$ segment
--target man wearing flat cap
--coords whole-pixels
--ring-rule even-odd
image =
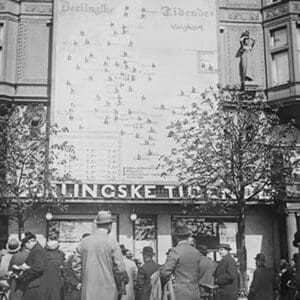
[[[218,287],[216,292],[215,299],[218,300],[238,300],[238,274],[237,267],[236,263],[230,254],[231,247],[227,244],[221,244],[217,246],[221,259],[214,273],[215,283]]]
[[[139,300],[148,300],[150,299],[151,291],[151,275],[158,270],[160,266],[152,259],[155,254],[152,247],[148,246],[145,246],[142,251],[144,263],[138,270],[137,276],[136,293],[136,299]]]
[[[109,236],[113,221],[111,213],[108,211],[99,211],[95,221],[97,228],[93,234],[82,239],[77,249],[77,259],[73,266],[76,271],[81,267],[81,281],[82,285],[81,296],[81,300],[96,300],[100,299],[111,300],[117,300],[119,295],[116,279],[116,273],[120,278],[122,274],[126,274],[125,266],[120,248],[117,242]]]
[[[276,286],[276,277],[274,272],[266,267],[265,264],[266,260],[264,255],[260,253],[256,255],[255,260],[257,269],[254,271],[252,283],[251,284],[249,293],[248,298],[250,300],[273,300],[274,298],[274,294]]]
[[[200,300],[200,294],[199,284],[200,276],[200,255],[199,251],[190,245],[189,240],[190,233],[189,229],[183,220],[179,219],[176,223],[174,227],[173,235],[177,243],[176,247],[171,248],[168,252],[166,261],[160,270],[160,276],[163,283],[166,283],[173,275],[174,279],[174,285],[173,283],[175,299],[186,300]]]

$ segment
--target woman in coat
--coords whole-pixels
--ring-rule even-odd
[[[165,264],[160,268],[160,275],[163,283],[166,283],[174,275],[174,281],[173,288],[174,286],[175,299],[186,300],[199,300],[200,298],[199,282],[200,276],[200,253],[195,248],[191,246],[188,240],[190,233],[188,228],[183,221],[179,220],[175,226],[173,234],[177,241],[177,246],[169,250]]]
[[[47,298],[44,300],[63,300],[63,285],[64,283],[62,275],[62,270],[64,263],[65,254],[59,250],[59,244],[57,240],[48,240],[47,244],[45,249],[48,260],[48,265],[45,271],[45,275],[46,291]]]

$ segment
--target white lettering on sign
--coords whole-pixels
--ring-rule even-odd
[[[156,195],[151,193],[154,191],[153,190],[157,189],[156,188],[156,186],[154,185],[146,185],[145,188],[145,198],[156,198]]]

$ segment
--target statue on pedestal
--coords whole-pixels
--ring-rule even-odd
[[[240,77],[241,83],[241,87],[243,90],[245,86],[245,82],[249,81],[253,81],[253,76],[250,71],[249,66],[249,56],[255,44],[255,39],[251,38],[248,30],[247,30],[242,33],[242,34],[240,38],[240,47],[236,55],[236,57],[240,57],[239,70]]]

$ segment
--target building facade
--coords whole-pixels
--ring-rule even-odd
[[[139,258],[143,247],[148,244],[154,247],[157,260],[162,263],[168,250],[172,245],[171,231],[173,222],[179,217],[184,217],[192,229],[194,236],[212,250],[211,255],[216,258],[215,246],[220,242],[229,243],[237,253],[237,215],[233,212],[225,215],[213,210],[203,215],[188,211],[182,204],[187,192],[180,190],[172,178],[162,178],[155,166],[159,155],[171,146],[166,142],[166,124],[180,118],[183,108],[194,100],[197,91],[218,83],[223,86],[240,84],[238,49],[242,33],[247,30],[255,43],[248,60],[248,70],[255,86],[266,91],[268,101],[277,106],[282,119],[294,119],[300,128],[299,82],[300,72],[300,5],[298,1],[224,0],[215,1],[209,0],[175,1],[173,6],[162,0],[152,2],[100,1],[25,1],[7,0],[0,3],[0,96],[2,101],[24,104],[31,103],[44,103],[48,110],[50,120],[70,129],[70,134],[59,139],[68,139],[78,150],[78,161],[68,166],[68,171],[83,183],[63,185],[62,190],[68,195],[69,209],[65,214],[54,214],[52,220],[46,220],[43,214],[25,223],[26,229],[38,233],[42,240],[54,231],[58,235],[63,249],[72,249],[77,245],[83,233],[93,231],[93,219],[99,209],[110,209],[115,218],[112,234]],[[281,257],[289,258],[294,251],[292,244],[293,235],[297,228],[297,219],[295,215],[300,210],[300,202],[297,198],[287,205],[287,220],[276,220],[270,207],[250,206],[246,221],[246,240],[249,270],[253,271],[255,267],[253,258],[259,251],[267,255],[270,266],[277,268]],[[3,241],[16,232],[15,224],[9,222],[4,214],[0,219],[0,237]]]

